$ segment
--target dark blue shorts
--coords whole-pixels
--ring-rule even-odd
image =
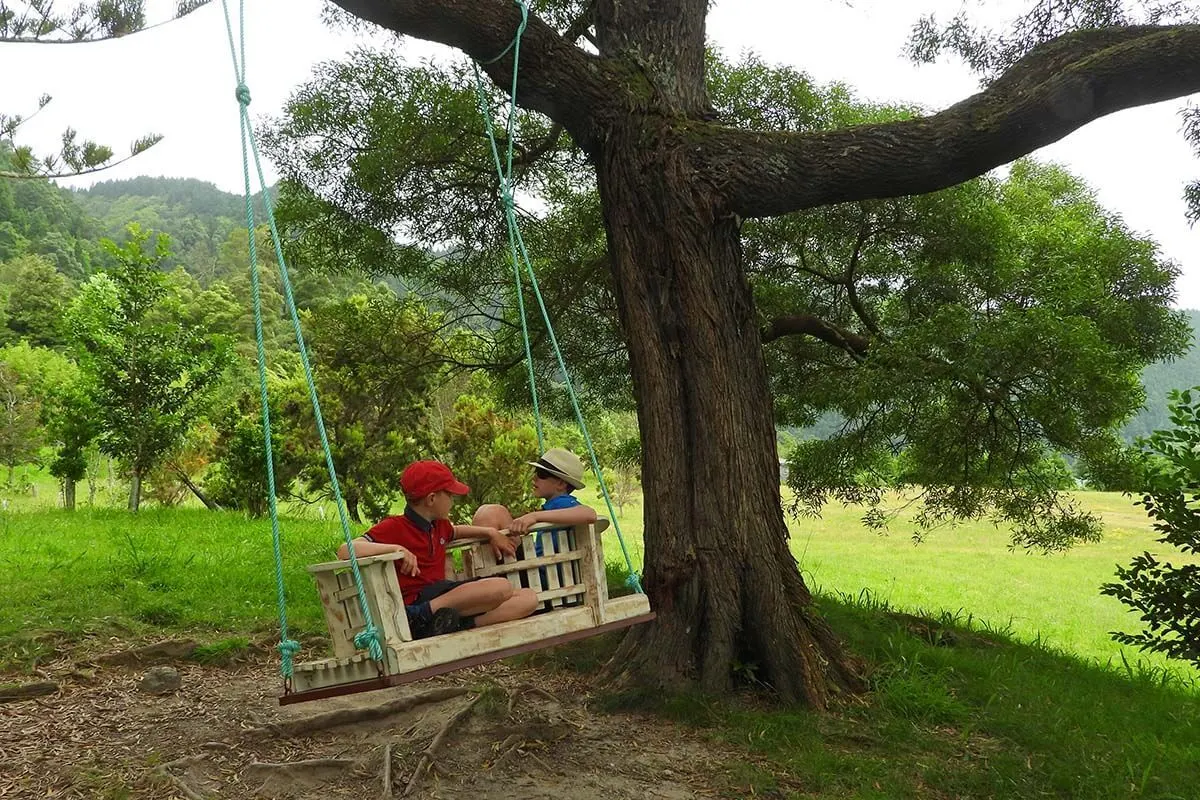
[[[478,579],[473,578],[461,581],[449,580],[444,580],[435,582],[424,587],[418,592],[416,599],[416,604],[429,602],[438,597],[445,594],[459,586],[472,582]]]

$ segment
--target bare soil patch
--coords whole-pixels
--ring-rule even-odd
[[[727,764],[746,755],[704,738],[704,734],[649,715],[597,713],[589,707],[591,689],[576,676],[500,664],[404,687],[283,707],[276,703],[282,685],[270,659],[258,655],[249,663],[219,669],[176,660],[183,686],[173,694],[157,697],[138,690],[145,660],[113,658],[81,662],[65,658],[41,668],[37,676],[0,676],[0,683],[54,682],[59,692],[0,705],[0,798],[211,798],[215,800],[404,797],[541,800],[634,798],[681,799],[720,796]]]

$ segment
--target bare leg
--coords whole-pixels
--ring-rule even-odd
[[[472,520],[472,525],[484,527],[492,527],[502,531],[508,529],[513,519],[511,512],[505,506],[498,504],[484,504],[477,509]]]
[[[430,608],[435,612],[442,608],[451,607],[457,610],[462,616],[474,616],[493,611],[514,597],[514,591],[507,579],[498,577],[485,578],[460,585],[431,601]]]
[[[475,626],[480,627],[523,618],[533,613],[538,604],[536,591],[529,588],[523,588],[515,591],[511,597],[499,606],[488,612],[474,618]]]

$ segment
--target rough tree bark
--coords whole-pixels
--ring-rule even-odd
[[[1068,35],[1036,49],[987,90],[929,118],[817,134],[761,133],[736,130],[714,123],[706,95],[703,50],[707,0],[595,0],[593,21],[598,54],[588,53],[532,14],[522,43],[518,103],[561,124],[596,166],[621,317],[628,343],[644,451],[646,586],[659,620],[635,632],[622,646],[631,672],[652,683],[719,691],[731,685],[735,661],[755,660],[782,698],[822,708],[839,692],[862,689],[862,675],[818,616],[791,554],[781,507],[773,421],[760,332],[743,267],[738,233],[741,217],[779,214],[829,203],[927,192],[958,183],[1058,139],[1102,114],[1200,90],[1200,26],[1128,28]],[[491,79],[506,89],[512,78],[512,56],[501,57],[521,18],[510,0],[334,0],[349,12],[394,31],[448,44],[483,62]],[[800,313],[788,324],[807,326]]]

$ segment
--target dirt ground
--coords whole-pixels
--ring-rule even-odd
[[[497,664],[409,686],[282,707],[277,702],[282,682],[265,653],[232,667],[206,667],[167,658],[183,677],[179,690],[162,696],[147,695],[138,688],[148,663],[104,665],[65,654],[59,661],[42,665],[35,679],[60,684],[58,693],[0,705],[0,798],[127,798],[182,799],[397,797],[546,800],[636,798],[667,800],[721,796],[726,766],[747,755],[703,738],[700,733],[648,715],[597,713],[589,708],[590,688],[575,676]],[[417,701],[410,709],[324,728],[330,711],[347,711],[349,717],[406,698]],[[0,683],[18,681],[9,674]]]

